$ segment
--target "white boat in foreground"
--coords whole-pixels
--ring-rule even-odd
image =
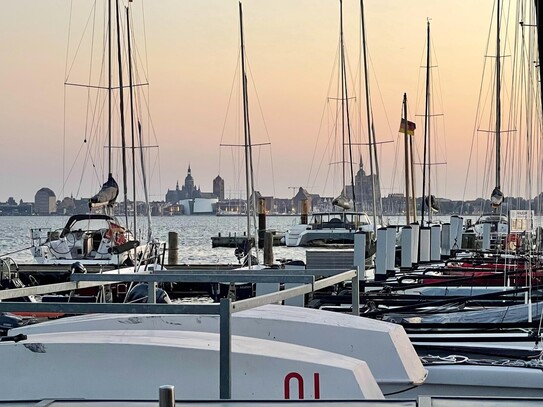
[[[4,365],[0,396],[1,401],[19,401],[57,399],[146,401],[157,399],[157,389],[164,384],[174,385],[177,400],[219,400],[219,334],[203,332],[152,330],[132,330],[64,332],[30,335],[25,340],[0,342],[0,353]],[[383,399],[382,394],[366,363],[353,358],[301,346],[233,335],[231,360],[232,372],[232,398],[239,400],[332,399]]]
[[[352,357],[367,363],[384,394],[401,391],[423,383],[427,374],[404,330],[401,326],[365,318],[306,308],[275,305],[268,305],[233,314],[231,325],[232,334],[293,344]],[[77,316],[28,326],[11,330],[10,335],[22,333],[30,336],[40,333],[95,331],[138,330],[219,332],[219,317],[215,315],[151,315],[95,314]]]

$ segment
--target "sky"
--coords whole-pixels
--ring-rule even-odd
[[[240,197],[244,190],[241,148],[219,146],[242,143],[239,114],[239,27],[238,2],[233,0],[133,0],[132,5],[139,58],[147,73],[143,75],[151,119],[142,120],[150,144],[159,147],[146,150],[152,200],[162,200],[167,190],[183,183],[189,164],[196,184],[204,191],[212,191],[212,180],[219,174],[225,181],[226,197]],[[107,176],[97,163],[103,161],[95,144],[93,156],[85,156],[84,134],[88,119],[87,91],[65,86],[66,73],[82,69],[79,78],[70,76],[69,81],[85,81],[84,55],[90,43],[79,40],[93,2],[86,0],[5,0],[0,15],[0,143],[2,154],[2,174],[0,178],[0,202],[12,197],[32,202],[39,187],[50,187],[60,200],[63,196],[88,197]],[[243,21],[247,56],[252,143],[264,144],[253,148],[256,188],[264,195],[288,198],[300,187],[325,196],[337,196],[340,190],[339,165],[333,164],[331,133],[336,90],[339,34],[339,2],[335,0],[244,0]],[[382,193],[403,192],[402,157],[398,134],[404,92],[408,96],[409,119],[420,123],[423,110],[424,73],[427,20],[431,21],[436,111],[443,114],[436,137],[436,160],[447,164],[439,166],[437,195],[453,199],[472,198],[481,193],[471,186],[465,194],[466,170],[475,121],[493,0],[454,1],[450,0],[365,0],[366,31],[370,66],[369,74],[374,121],[378,142]],[[360,20],[358,0],[344,0],[344,33],[355,140],[366,140],[365,107],[359,79]],[[367,146],[362,146],[353,155],[357,166]],[[83,177],[79,166],[96,166]],[[94,171],[93,181],[82,186],[85,176]],[[368,158],[363,156],[364,169],[369,172]]]

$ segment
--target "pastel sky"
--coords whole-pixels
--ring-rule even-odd
[[[138,49],[147,67],[149,107],[154,133],[148,142],[159,145],[158,153],[150,151],[151,199],[162,200],[168,188],[173,189],[177,181],[182,185],[189,163],[196,183],[204,191],[212,191],[212,179],[219,174],[225,179],[226,196],[237,197],[244,188],[244,175],[238,170],[241,149],[218,145],[239,143],[238,89],[239,31],[238,2],[231,0],[133,0],[132,5],[137,38],[142,39]],[[373,111],[378,141],[391,141],[379,146],[382,193],[403,192],[403,146],[397,145],[403,93],[408,94],[410,119],[422,125],[424,80],[423,73],[427,18],[431,21],[434,62],[435,109],[444,114],[436,132],[438,150],[436,161],[448,162],[438,170],[438,196],[462,199],[492,10],[493,0],[365,0],[365,8]],[[329,142],[330,106],[337,94],[335,87],[339,33],[339,0],[244,0],[243,5],[247,57],[250,69],[249,92],[253,143],[272,143],[254,149],[255,183],[264,196],[292,197],[294,187],[305,187],[311,192],[332,197],[339,194],[338,170],[324,150],[333,151]],[[86,0],[5,0],[0,15],[0,139],[2,155],[2,174],[0,178],[0,202],[11,197],[31,202],[37,189],[46,185],[58,195],[90,196],[98,184],[80,186],[79,166],[84,160],[81,150],[86,107],[84,96],[79,104],[64,86],[68,41],[71,34],[69,54],[73,57],[81,27],[93,2]],[[366,140],[365,105],[360,103],[359,66],[359,0],[344,0],[344,31],[353,100],[351,105],[356,140]],[[472,183],[466,191],[466,199],[484,193]],[[360,153],[355,150],[354,159],[358,165]],[[145,38],[141,20],[145,18]],[[81,43],[80,54],[88,43]]]

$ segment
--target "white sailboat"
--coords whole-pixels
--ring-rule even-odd
[[[108,176],[100,191],[89,199],[89,213],[77,214],[70,217],[63,228],[59,230],[48,228],[31,229],[31,252],[35,260],[40,264],[70,265],[76,262],[86,265],[132,266],[144,258],[157,254],[158,245],[152,242],[150,218],[148,213],[149,232],[145,242],[140,242],[128,227],[127,178],[126,150],[128,150],[125,140],[123,70],[121,64],[120,23],[120,8],[117,0],[115,4],[117,28],[117,44],[119,79],[118,96],[120,103],[120,128],[122,145],[125,225],[114,214],[114,208],[119,192],[119,187],[113,176],[112,150],[113,146],[113,132],[112,125],[114,84],[112,79],[113,55],[113,21],[112,0],[108,0],[107,7],[108,69],[107,92],[108,108],[107,112],[108,162]],[[132,157],[134,172],[136,163],[135,148],[133,100],[132,59],[129,39],[127,43],[130,98],[130,120],[132,127]],[[148,205],[148,199],[145,170],[142,155],[142,170],[144,182],[145,198]],[[135,172],[134,175],[134,219],[132,227],[136,230],[136,213]],[[129,21],[129,12],[127,7],[127,21]],[[141,126],[139,126],[141,141]]]
[[[341,142],[342,188],[341,194],[332,201],[333,211],[313,213],[311,220],[307,223],[307,216],[302,223],[290,227],[285,234],[284,241],[286,246],[323,246],[341,244],[354,244],[354,235],[358,232],[375,233],[377,228],[376,221],[376,214],[377,210],[375,178],[372,173],[373,187],[373,202],[374,210],[373,222],[365,211],[357,211],[356,204],[357,200],[354,184],[354,177],[352,163],[351,125],[349,115],[349,103],[345,50],[343,34],[343,4],[340,0],[340,55],[339,66],[341,82],[341,126],[342,138]],[[350,163],[351,183],[351,191],[352,199],[347,198],[346,169],[346,163]],[[346,146],[348,147],[349,158],[346,157]],[[370,160],[370,165],[373,170],[373,160]],[[370,142],[370,152],[374,143]]]

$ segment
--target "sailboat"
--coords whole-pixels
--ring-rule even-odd
[[[374,200],[374,221],[372,221],[366,212],[357,211],[356,204],[357,200],[354,184],[354,175],[352,165],[351,125],[349,115],[349,104],[345,50],[343,32],[343,4],[340,0],[340,57],[339,66],[341,82],[341,126],[342,138],[341,142],[342,188],[341,194],[332,200],[333,211],[313,213],[309,224],[304,213],[302,222],[289,228],[285,234],[284,241],[286,246],[326,246],[342,244],[354,245],[354,237],[357,232],[375,233],[377,228],[375,215],[377,211],[375,178],[372,170],[372,188]],[[350,189],[352,199],[348,198],[346,179],[346,162],[350,163],[351,184]],[[348,146],[349,157],[347,159],[345,146]],[[372,168],[373,168],[373,160],[369,160]],[[370,151],[373,144],[370,141]],[[367,239],[369,244],[372,239]],[[370,140],[372,132],[370,128]]]
[[[112,124],[113,106],[112,102],[114,89],[112,69],[113,63],[112,0],[108,0],[107,16],[108,44],[108,82],[107,86],[108,104],[108,174],[107,179],[98,192],[89,199],[89,212],[85,214],[77,214],[70,217],[62,229],[54,231],[48,228],[31,229],[31,253],[39,264],[71,265],[75,262],[85,265],[99,265],[132,266],[150,255],[151,251],[156,255],[156,248],[151,244],[150,225],[147,244],[142,244],[133,234],[113,213],[119,193],[119,186],[112,173],[112,153],[113,133]],[[116,0],[117,43],[119,78],[119,96],[120,105],[123,179],[124,193],[124,211],[126,215],[126,225],[128,222],[126,152],[128,148],[125,141],[123,76],[121,63],[120,18],[119,2]],[[130,38],[127,42],[129,66],[130,114],[132,129],[132,143],[133,165],[135,169],[135,155],[132,68],[131,59]],[[127,26],[129,31],[129,9],[126,8]],[[134,230],[136,227],[136,208],[134,208]],[[144,163],[142,157],[142,171],[145,179]],[[148,204],[147,188],[145,183],[145,196]],[[141,143],[141,126],[139,127]],[[136,201],[134,196],[134,206]]]

